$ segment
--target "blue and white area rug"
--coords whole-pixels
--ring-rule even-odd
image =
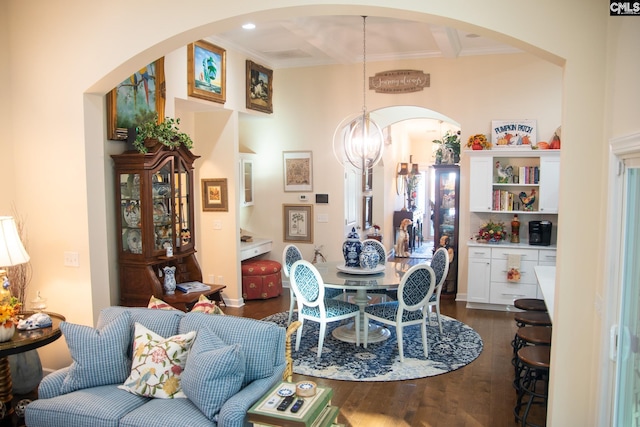
[[[305,321],[299,352],[295,350],[295,333],[292,337],[292,354],[294,362],[294,373],[304,375],[335,380],[360,381],[388,381],[405,380],[439,375],[461,368],[475,360],[483,350],[483,341],[477,332],[467,325],[449,317],[442,316],[443,334],[441,338],[434,313],[431,318],[431,325],[427,326],[429,357],[425,360],[419,326],[409,326],[404,328],[404,363],[399,361],[395,328],[389,328],[391,335],[386,341],[368,344],[367,348],[338,340],[330,334],[341,322],[328,323],[321,359],[316,357],[319,331],[319,324],[315,322]],[[282,312],[262,319],[286,327],[289,312]],[[295,313],[293,321],[298,317]]]

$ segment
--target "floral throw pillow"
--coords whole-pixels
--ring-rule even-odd
[[[201,312],[207,314],[213,314],[224,315],[224,312],[217,306],[215,302],[210,300],[204,295],[200,295],[199,299],[196,303],[191,310],[191,312]]]
[[[164,338],[140,324],[136,322],[133,350],[133,357],[130,375],[123,384],[117,387],[135,394],[149,397],[162,398],[182,398],[186,397],[181,387],[180,378],[188,357],[189,351],[195,339],[196,331]]]
[[[154,296],[151,296],[147,308],[153,309],[172,310],[177,310],[177,309],[164,301]]]

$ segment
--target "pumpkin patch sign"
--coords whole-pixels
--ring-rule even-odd
[[[516,148],[531,149],[532,144],[536,144],[536,120],[492,120],[492,140],[493,148],[508,148],[512,149]]]

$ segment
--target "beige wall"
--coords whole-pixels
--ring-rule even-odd
[[[70,321],[91,325],[99,308],[110,304],[107,277],[112,259],[109,248],[111,214],[104,204],[108,196],[111,142],[105,142],[103,95],[137,68],[196,39],[239,23],[235,16],[254,12],[256,20],[294,14],[368,14],[445,23],[456,19],[467,29],[501,38],[564,67],[563,73],[562,114],[563,137],[558,267],[549,416],[552,426],[594,425],[594,408],[597,396],[597,377],[598,357],[599,317],[593,316],[594,298],[601,276],[598,266],[606,255],[599,244],[607,232],[603,214],[599,210],[584,209],[586,188],[590,204],[604,205],[606,174],[603,161],[606,153],[605,112],[605,83],[607,14],[600,1],[588,0],[522,2],[487,0],[477,2],[398,0],[391,9],[387,1],[335,1],[328,5],[312,0],[259,2],[254,0],[230,3],[197,1],[169,2],[143,11],[145,19],[122,19],[122,13],[130,8],[130,2],[119,0],[103,3],[62,0],[43,2],[31,0],[9,0],[2,3],[1,26],[9,29],[9,38],[0,34],[0,58],[9,59],[9,83],[0,83],[0,88],[10,93],[2,98],[2,113],[7,111],[6,102],[10,99],[10,121],[3,120],[5,134],[12,135],[12,140],[0,139],[0,155],[11,155],[7,144],[13,144],[14,179],[2,184],[2,193],[12,195],[19,206],[29,214],[29,227],[32,238],[31,252],[35,275],[29,292],[41,291],[49,298],[50,310],[65,313]],[[625,75],[626,67],[638,68],[638,59],[624,59],[635,47],[624,36],[609,47],[614,61],[621,61],[615,74]],[[55,368],[69,362],[63,339],[41,350],[45,366]],[[628,94],[615,94],[609,107],[616,111],[630,107],[620,118],[631,118],[616,129],[636,128],[628,124],[640,111]],[[62,266],[62,254],[66,249],[80,252],[80,269]],[[628,23],[621,27],[622,33],[637,36]],[[471,131],[487,123],[485,119],[468,125]],[[340,104],[346,110],[354,110],[359,105]],[[461,99],[442,100],[452,106]],[[136,37],[131,37],[131,25],[136,25]],[[597,237],[585,230],[599,229]],[[288,140],[291,147],[301,142]],[[271,221],[280,222],[280,213]],[[331,111],[340,118],[342,111]],[[6,201],[0,207],[5,214]]]

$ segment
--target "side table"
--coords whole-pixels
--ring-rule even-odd
[[[284,398],[280,390],[295,394],[296,384],[288,382],[282,382],[273,388],[255,403],[248,412],[248,421],[252,423],[254,427],[272,426],[285,427],[328,427],[334,425],[340,408],[331,405],[331,399],[333,395],[333,389],[326,387],[317,387],[315,395],[308,397],[301,397],[295,396],[294,402],[301,398],[304,402],[299,411],[295,413],[291,412],[292,404],[285,411],[281,411],[276,408]]]
[[[61,335],[60,326],[60,322],[65,321],[65,317],[57,313],[45,312],[52,318],[52,325],[49,327],[30,330],[17,330],[11,340],[0,343],[0,425],[15,425],[15,412],[12,403],[13,402],[11,373],[9,365],[8,356],[36,349],[57,340]],[[21,312],[20,316],[27,318],[36,312]]]
[[[382,234],[368,234],[366,235],[367,239],[374,239],[382,243]]]

